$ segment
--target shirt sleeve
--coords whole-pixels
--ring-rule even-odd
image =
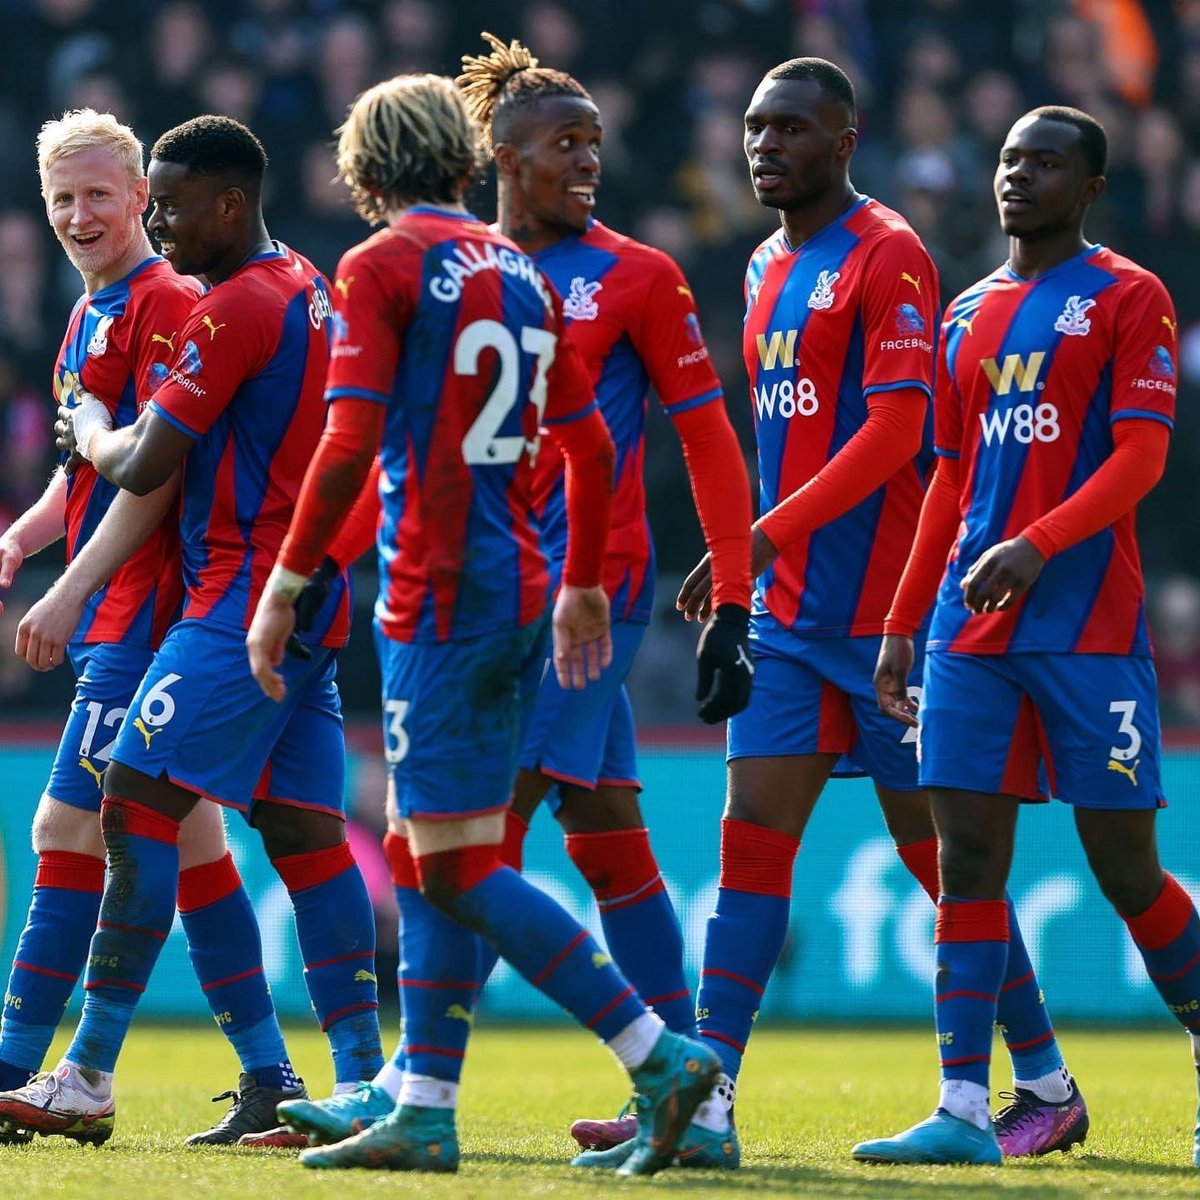
[[[1178,376],[1177,359],[1176,314],[1170,298],[1162,282],[1148,272],[1134,277],[1123,293],[1116,317],[1110,421],[1130,418],[1149,418],[1173,427]]]
[[[234,280],[213,289],[196,304],[178,335],[175,354],[168,376],[149,402],[150,409],[193,439],[203,437],[230,403],[241,384],[258,372],[278,346],[282,327],[281,305],[260,290],[243,288]]]
[[[633,282],[641,299],[640,321],[631,323],[630,338],[665,411],[672,416],[720,398],[722,390],[702,334],[693,294],[677,264],[665,254],[654,252],[641,265],[644,275]]]
[[[389,272],[390,280],[384,277],[383,265],[356,249],[343,256],[334,281],[334,335],[325,393],[326,401],[350,395],[387,404],[392,393],[404,337],[414,309],[413,281],[420,282],[419,265],[414,264],[414,272],[399,270]]]
[[[865,267],[861,307],[864,342],[863,396],[880,391],[916,388],[933,397],[933,340],[936,327],[939,290],[937,271],[921,243],[911,231],[896,228],[880,239]]]
[[[963,436],[963,405],[947,357],[947,334],[951,324],[947,321],[940,336],[936,364],[936,379],[934,397],[934,452],[941,456],[956,459],[960,458]]]

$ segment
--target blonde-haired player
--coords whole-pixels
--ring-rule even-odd
[[[306,1167],[452,1171],[459,1165],[454,1109],[486,941],[530,981],[605,1040],[630,1073],[639,1098],[639,1134],[624,1173],[649,1175],[669,1162],[679,1136],[715,1074],[716,1055],[665,1028],[587,932],[554,901],[501,861],[501,844],[521,729],[546,661],[549,579],[533,504],[533,457],[542,425],[564,455],[570,543],[554,613],[554,666],[564,687],[581,687],[610,664],[608,601],[600,582],[612,491],[613,448],[577,353],[562,341],[563,317],[557,296],[529,256],[467,212],[461,197],[478,165],[478,134],[450,80],[412,75],[384,83],[359,98],[341,132],[340,162],[361,209],[388,225],[342,257],[335,287],[335,339],[326,390],[330,417],[247,641],[254,672],[268,695],[283,692],[277,668],[293,624],[293,601],[360,494],[378,448],[381,468],[380,593],[376,619],[392,797],[387,851],[401,909],[402,996],[405,1042],[395,1062],[340,1112],[342,1130],[374,1125],[336,1145],[303,1152]],[[294,1122],[296,1105],[282,1105],[279,1115]]]
[[[12,963],[0,1028],[0,1092],[20,1087],[37,1072],[86,959],[103,889],[105,852],[100,826],[101,780],[116,730],[159,641],[178,612],[182,591],[175,513],[177,478],[144,498],[116,490],[86,464],[65,463],[56,470],[42,496],[0,536],[0,589],[10,588],[23,560],[66,535],[68,569],[20,623],[15,652],[37,670],[47,670],[69,659],[79,681],[48,783],[33,820],[32,844],[39,858],[29,915]],[[82,108],[45,123],[37,138],[38,165],[47,216],[64,251],[83,278],[84,291],[71,314],[51,380],[55,404],[85,391],[103,399],[116,425],[130,424],[168,370],[176,332],[202,290],[197,281],[180,277],[152,250],[141,222],[149,200],[142,145],[133,132],[110,114]],[[247,1071],[262,1071],[288,1059],[262,972],[261,948],[250,902],[226,845],[219,809],[204,804],[181,826],[179,903],[194,965],[211,1005]],[[77,1139],[102,1143],[112,1131],[112,1113],[76,1126]],[[234,912],[250,921],[251,935],[230,938]],[[26,1141],[33,1133],[9,1127],[0,1141]],[[204,1143],[232,1140],[210,1131],[195,1137]]]

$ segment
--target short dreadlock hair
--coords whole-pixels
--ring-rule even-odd
[[[494,35],[485,31],[480,34],[493,49],[488,55],[462,55],[463,71],[455,80],[466,99],[470,111],[483,130],[485,147],[489,154],[495,145],[508,140],[515,120],[529,106],[548,97],[565,96],[591,101],[591,95],[575,78],[564,72],[539,66],[539,60],[515,38],[507,46]]]
[[[365,91],[355,101],[338,133],[338,173],[350,189],[356,211],[372,224],[379,223],[390,206],[427,202],[454,202],[460,198],[464,182],[484,164],[480,130],[469,112],[465,99],[449,77],[431,74],[398,75]]]
[[[151,158],[180,165],[195,173],[213,176],[239,186],[250,197],[256,199],[260,194],[268,159],[261,142],[244,124],[230,117],[217,115],[203,115],[191,119],[167,131],[153,145]]]

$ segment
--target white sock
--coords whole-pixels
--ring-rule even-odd
[[[989,1091],[985,1086],[965,1080],[955,1079],[944,1079],[941,1083],[939,1107],[983,1130],[990,1126]]]
[[[403,1070],[392,1061],[387,1061],[372,1081],[373,1085],[385,1091],[395,1102],[398,1098],[401,1090],[403,1075]]]
[[[357,1091],[360,1086],[360,1081],[349,1081],[345,1082],[335,1083],[332,1092],[333,1097]]]
[[[724,1132],[732,1126],[732,1110],[736,1094],[736,1081],[725,1073],[720,1073],[708,1099],[701,1103],[693,1117],[693,1122],[703,1128],[716,1132]]]
[[[645,1062],[665,1029],[665,1024],[656,1014],[647,1010],[616,1034],[607,1044],[623,1067],[630,1071],[635,1070]]]
[[[69,1060],[63,1059],[54,1073],[64,1079],[64,1068],[68,1069],[70,1074],[70,1086],[75,1090],[81,1091],[90,1098],[98,1100],[106,1100],[111,1096],[113,1073],[85,1068]]]
[[[425,1075],[420,1075],[404,1071],[397,1104],[421,1107],[455,1109],[457,1101],[458,1084]]]
[[[1069,1098],[1072,1088],[1072,1079],[1065,1065],[1044,1075],[1031,1079],[1021,1079],[1014,1077],[1014,1086],[1033,1093],[1041,1100],[1047,1103],[1063,1103]]]

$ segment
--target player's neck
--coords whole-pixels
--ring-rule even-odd
[[[98,273],[81,272],[87,295],[93,295],[124,278],[154,253],[145,232],[139,231],[124,255],[110,267]]]
[[[789,248],[796,249],[840,217],[862,198],[847,178],[844,184],[797,207],[781,211],[781,222]]]
[[[388,207],[384,213],[385,223],[391,228],[415,208],[431,209],[455,214],[468,215],[469,211],[462,199],[450,201],[421,201],[411,205],[395,204]]]
[[[1032,279],[1044,274],[1087,250],[1091,245],[1083,235],[1081,229],[1071,229],[1060,235],[1042,240],[1032,240],[1010,237],[1009,268],[1022,279]]]
[[[534,255],[579,232],[560,224],[547,222],[536,216],[522,201],[520,197],[503,190],[498,199],[497,223],[502,234],[517,244],[526,254]]]
[[[212,287],[227,280],[249,261],[259,255],[273,249],[274,245],[260,217],[237,241],[213,268],[205,272],[204,277]]]

